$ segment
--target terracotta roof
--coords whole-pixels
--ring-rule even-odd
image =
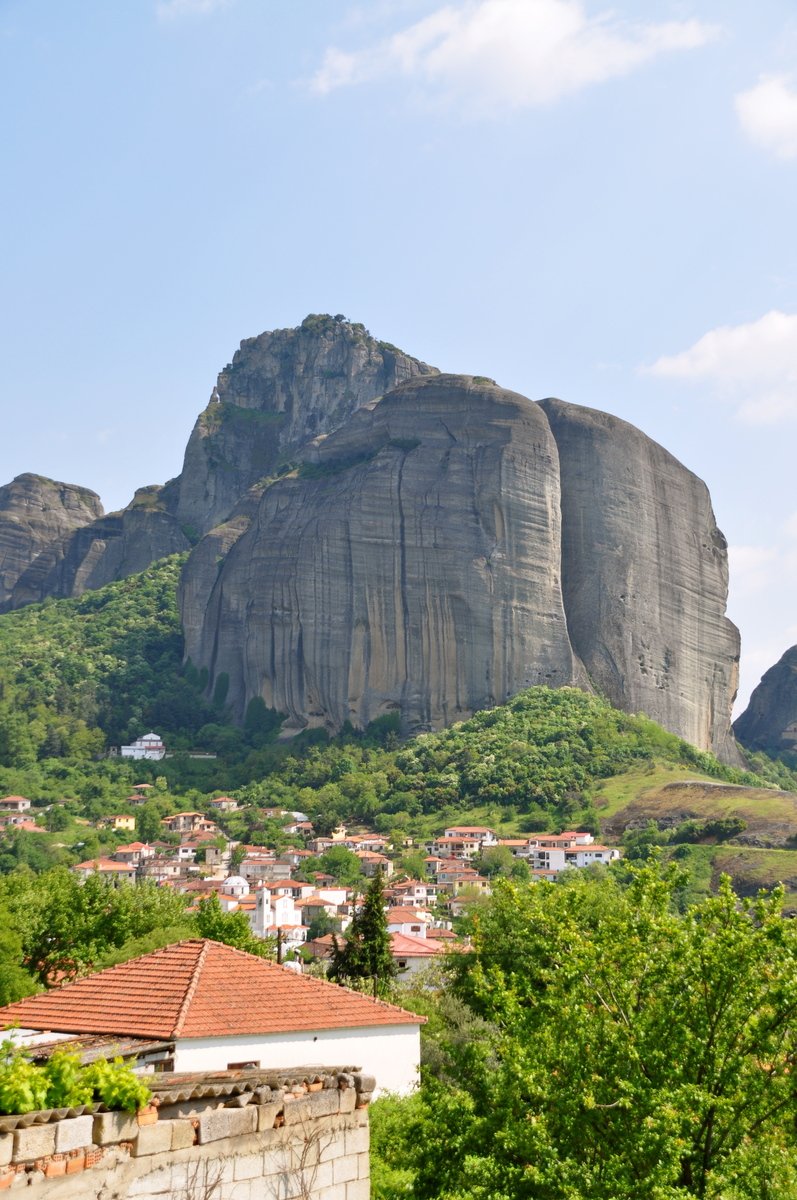
[[[391,943],[391,955],[402,957],[430,957],[442,954],[447,949],[434,939],[396,933],[392,933],[390,937]]]
[[[15,1023],[30,1029],[72,1033],[114,1033],[138,1037],[181,1038],[225,1037],[313,1030],[423,1023],[423,1018],[402,1009],[330,983],[293,973],[275,964],[208,939],[192,939],[172,945],[37,996],[30,997],[0,1009],[0,1027]]]
[[[76,864],[73,870],[84,869],[92,869],[98,872],[109,872],[128,873],[135,872],[135,867],[130,864],[115,861],[109,858],[102,857]]]

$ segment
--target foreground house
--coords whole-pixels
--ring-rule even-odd
[[[192,939],[175,944],[40,995],[30,997],[0,1009],[0,1027],[18,1023],[22,1040],[44,1033],[63,1034],[65,1040],[89,1034],[113,1035],[169,1045],[171,1068],[177,1072],[218,1071],[248,1066],[274,1070],[301,1065],[330,1066],[354,1062],[376,1076],[382,1089],[406,1094],[417,1084],[422,1017],[364,995],[293,971],[208,939]]]

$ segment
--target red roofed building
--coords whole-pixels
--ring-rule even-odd
[[[233,1063],[253,1062],[266,1069],[353,1062],[376,1075],[380,1088],[406,1094],[416,1085],[420,1052],[419,1031],[424,1018],[368,996],[293,971],[205,938],[180,942],[51,991],[0,1008],[0,1026],[17,1023],[22,1030],[77,1035],[95,1033],[173,1041],[175,1072],[223,1071]]]

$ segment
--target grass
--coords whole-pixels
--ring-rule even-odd
[[[663,787],[670,783],[692,780],[701,780],[710,781],[710,777],[686,765],[667,763],[655,763],[643,768],[634,769],[601,781],[594,788],[594,803],[602,821],[608,820],[623,812],[628,805],[651,792]]]

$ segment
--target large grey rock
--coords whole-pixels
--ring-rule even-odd
[[[358,411],[338,432],[318,440],[304,467],[266,488],[254,519],[228,554],[213,585],[194,662],[230,679],[228,697],[239,713],[254,695],[288,716],[292,729],[314,724],[338,729],[347,719],[360,728],[384,712],[399,710],[407,729],[434,728],[453,722],[539,682],[555,686],[588,681],[569,644],[561,594],[559,488],[556,446],[542,410],[523,396],[466,377],[439,376],[411,381]]]
[[[605,413],[551,399],[541,401],[558,446],[561,475],[563,594],[572,647],[585,665],[593,685],[617,707],[632,712],[643,712],[696,746],[713,750],[726,761],[741,761],[729,725],[738,680],[739,634],[725,615],[728,581],[726,542],[716,523],[706,485],[666,451],[633,426]]]
[[[35,559],[49,548],[59,546],[70,533],[101,516],[103,511],[99,497],[89,489],[48,479],[38,475],[25,473],[0,488],[0,612],[10,607],[13,591],[20,577]]]
[[[160,558],[189,549],[191,543],[174,516],[168,510],[164,495],[167,489],[156,485],[139,489],[130,505],[120,512],[109,514],[77,530],[68,537],[47,547],[20,576],[13,589],[10,605],[15,608],[50,597],[62,598],[79,595],[141,571]]]
[[[734,727],[736,735],[743,744],[753,750],[761,749],[776,752],[797,752],[797,646],[793,646],[786,651],[779,661],[764,674],[759,684],[753,692],[746,710],[736,721]]]
[[[187,445],[177,501],[177,514],[180,524],[201,535],[228,518],[237,503],[249,489],[292,457],[307,440],[336,428],[359,407],[411,377],[436,373],[431,367],[370,336],[363,326],[328,316],[308,316],[299,328],[270,331],[242,342],[230,365],[220,373],[209,403],[197,421]]]

